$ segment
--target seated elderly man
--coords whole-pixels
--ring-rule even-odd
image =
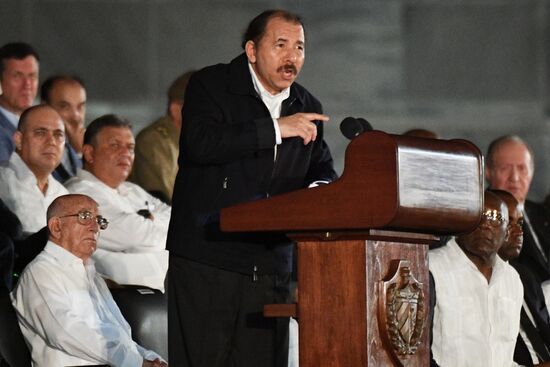
[[[111,295],[104,280],[96,273],[93,260],[89,258],[95,250],[100,229],[107,229],[108,221],[98,214],[98,204],[86,195],[65,195],[56,199],[47,210],[47,217],[49,240],[45,248],[26,268],[12,294],[12,302],[16,310],[22,332],[30,348],[34,367],[69,366],[99,364],[124,367],[155,366],[168,366],[157,354],[141,347],[132,340],[130,327],[122,315]]]
[[[98,271],[115,283],[142,285],[164,291],[164,281],[168,265],[168,255],[165,246],[171,208],[136,185],[126,181],[133,164],[135,143],[129,122],[114,115],[105,115],[91,122],[85,133],[83,148],[84,168],[78,171],[76,176],[65,183],[70,192],[85,194],[93,198],[101,207],[103,213],[111,219],[111,224],[99,239],[98,249],[94,255]]]
[[[31,107],[24,111],[20,118],[17,130],[14,134],[15,148],[6,166],[0,167],[0,197],[9,209],[17,215],[22,224],[24,233],[36,232],[46,225],[46,209],[56,197],[69,193],[51,174],[58,165],[61,159],[65,142],[64,124],[59,114],[51,107],[40,105]]]
[[[497,255],[508,233],[508,210],[506,204],[493,193],[485,191],[484,210],[480,224],[474,231],[455,237],[442,247],[429,252],[429,266],[433,283],[431,289],[433,315],[431,352],[432,356],[432,366],[457,367],[505,367],[518,365],[513,361],[514,349],[520,326],[520,314],[523,298],[523,287],[517,272]]]

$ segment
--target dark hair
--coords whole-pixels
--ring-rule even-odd
[[[3,45],[0,49],[0,77],[4,70],[4,61],[8,59],[14,59],[21,60],[29,56],[34,56],[37,61],[39,61],[39,57],[37,52],[32,46],[26,43],[22,42],[14,42]]]
[[[266,10],[254,18],[249,24],[243,36],[242,43],[241,45],[244,50],[247,42],[251,40],[256,44],[260,41],[264,34],[268,21],[273,18],[281,18],[289,22],[295,23],[301,25],[305,33],[305,28],[303,24],[302,18],[298,15],[281,9],[274,9],[270,10]]]
[[[534,156],[533,152],[527,143],[517,135],[506,135],[493,140],[490,144],[487,151],[485,163],[487,167],[491,168],[493,165],[493,157],[496,151],[499,147],[505,143],[510,142],[515,142],[524,145],[529,152],[530,156],[531,169],[534,170]]]
[[[118,116],[114,114],[108,114],[100,117],[92,121],[86,129],[84,136],[83,144],[93,145],[96,143],[95,139],[102,129],[107,127],[126,128],[131,129],[132,127],[130,122],[126,119]]]
[[[54,87],[56,83],[61,82],[73,82],[78,83],[81,87],[85,89],[85,86],[82,80],[78,76],[72,75],[55,75],[46,79],[42,84],[40,90],[40,98],[42,102],[49,103],[50,101],[50,94]]]

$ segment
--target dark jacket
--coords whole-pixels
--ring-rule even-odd
[[[518,263],[514,260],[509,262],[516,270],[520,276],[524,289],[524,300],[528,307],[533,318],[534,324],[541,340],[549,352],[550,350],[550,316],[547,309],[542,289],[540,283],[536,278],[528,267]],[[532,366],[533,364],[530,353],[522,337],[518,336],[514,356],[514,361],[524,366]],[[530,320],[521,318],[521,327],[525,330],[524,322],[528,322],[532,324]],[[547,358],[540,362],[548,362],[550,360]],[[536,350],[533,340],[531,343]],[[528,337],[530,335],[526,332]]]
[[[12,137],[16,130],[16,128],[0,110],[0,163],[8,161],[11,155],[15,149],[15,144]]]
[[[56,169],[52,173],[53,177],[60,182],[63,183],[73,176],[75,176],[78,168],[82,168],[82,161],[74,149],[67,140],[64,149],[63,155],[67,154],[69,162],[64,162],[64,158],[60,163]]]
[[[532,233],[525,220],[523,227],[524,238],[523,241],[523,247],[519,256],[516,262],[527,266],[541,282],[550,279],[550,268],[541,255],[537,247]],[[535,232],[541,246],[545,252],[546,256],[550,259],[550,214],[546,208],[542,205],[531,201],[526,201],[524,209],[531,224]]]
[[[175,183],[172,212],[167,244],[167,248],[171,254],[228,270],[248,274],[256,268],[259,275],[290,271],[292,247],[287,238],[280,234],[236,234],[222,233],[219,228],[219,210],[225,207],[303,188],[315,180],[336,178],[330,152],[323,138],[323,124],[317,121],[318,136],[316,141],[304,146],[301,138],[284,139],[277,149],[277,158],[274,163],[275,130],[268,109],[254,90],[246,56],[242,54],[227,64],[218,64],[194,73],[187,88],[180,141],[179,171]],[[295,83],[291,87],[289,98],[283,102],[281,117],[299,112],[323,112],[320,102],[301,86]]]

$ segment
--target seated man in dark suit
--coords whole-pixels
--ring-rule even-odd
[[[65,126],[66,138],[65,147],[62,159],[59,165],[52,174],[58,180],[63,183],[71,177],[75,176],[78,168],[82,168],[82,152],[83,138],[85,129],[86,97],[86,92],[83,81],[79,78],[75,76],[65,75],[56,75],[50,77],[44,81],[41,87],[41,101],[55,109],[60,115],[63,120]]]
[[[524,302],[521,313],[520,322],[520,333],[517,340],[514,355],[514,361],[524,366],[546,366],[545,362],[550,362],[550,317],[545,302],[541,286],[529,268],[515,261],[521,252],[523,240],[523,215],[519,204],[513,195],[505,191],[499,190],[491,191],[498,195],[508,206],[509,215],[508,236],[504,243],[499,251],[499,256],[505,261],[509,261],[519,274],[524,287]]]

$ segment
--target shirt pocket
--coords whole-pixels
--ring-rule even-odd
[[[458,296],[456,297],[448,297],[440,303],[441,321],[443,326],[441,331],[444,338],[452,340],[458,338],[471,338],[478,339],[480,334],[485,334],[483,327],[486,323],[484,317],[486,313],[482,311],[482,306],[474,297],[464,296]]]
[[[499,340],[515,343],[519,329],[520,310],[520,305],[512,299],[507,297],[501,297],[496,301],[493,323],[494,332]]]

